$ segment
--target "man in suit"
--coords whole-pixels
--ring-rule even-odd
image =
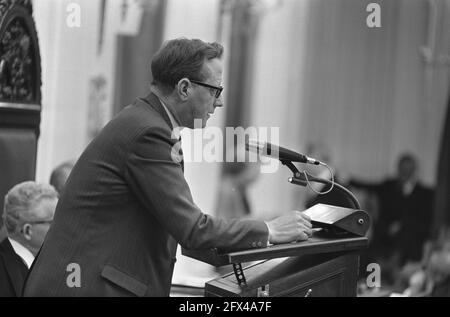
[[[181,128],[194,128],[197,121],[202,129],[216,108],[222,106],[220,95],[222,91],[222,48],[218,43],[209,44],[198,40],[178,39],[167,42],[152,60],[153,81],[150,94],[145,98],[139,98],[113,119],[90,144],[81,156],[73,169],[57,207],[54,222],[30,273],[24,289],[24,296],[169,296],[177,243],[188,249],[206,249],[214,247],[233,250],[263,247],[269,243],[280,243],[306,239],[312,234],[309,219],[300,212],[295,211],[266,223],[254,220],[221,220],[202,213],[194,203],[188,186],[183,175],[183,160],[180,152],[179,133]]]
[[[369,183],[353,180],[349,183],[354,187],[366,189],[375,193],[378,199],[379,210],[378,219],[374,227],[373,241],[369,250],[373,261],[387,262],[385,272],[393,272],[394,279],[398,269],[409,262],[418,262],[422,260],[424,244],[431,236],[431,224],[434,196],[433,190],[422,184],[418,178],[418,164],[416,158],[411,154],[405,153],[400,156],[397,166],[397,174],[395,178],[389,178],[379,183]]]
[[[0,297],[11,297],[20,296],[25,278],[37,252],[41,246],[50,224],[53,218],[58,196],[54,188],[45,184],[38,184],[34,182],[24,182],[13,187],[8,193],[5,198],[3,219],[9,236],[0,243]]]
[[[0,215],[0,243],[7,237],[6,228],[4,227],[2,218]],[[0,213],[1,214],[2,214],[1,210]]]

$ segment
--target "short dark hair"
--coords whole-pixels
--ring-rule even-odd
[[[223,51],[223,47],[218,43],[207,43],[197,39],[192,39],[180,38],[166,42],[163,46],[154,56],[152,60],[151,67],[153,78],[153,84],[165,88],[169,88],[173,89],[181,79],[186,78],[201,81],[206,80],[205,76],[202,72],[202,68],[205,60],[210,60],[216,58],[221,58]]]
[[[407,152],[401,154],[398,160],[398,165],[406,163],[412,163],[415,167],[417,164],[417,160],[415,156],[411,153]]]
[[[61,194],[67,180],[68,176],[73,168],[74,166],[74,162],[72,161],[66,161],[55,168],[52,172],[50,178],[50,184],[56,189],[59,194]]]

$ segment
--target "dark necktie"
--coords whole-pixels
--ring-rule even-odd
[[[182,168],[183,174],[184,172],[184,157],[182,147],[182,139],[180,135],[179,142],[180,148],[179,152],[181,156],[181,161],[180,163]]]

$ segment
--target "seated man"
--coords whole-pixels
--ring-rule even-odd
[[[57,202],[58,194],[52,186],[33,182],[24,182],[13,187],[7,194],[5,198],[3,218],[8,237],[0,245],[0,297],[7,297],[20,296],[25,278],[31,265],[43,242],[46,234],[52,221]]]

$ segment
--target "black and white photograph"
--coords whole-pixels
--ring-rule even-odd
[[[337,297],[371,298],[390,297],[450,297],[450,0],[0,0],[0,297],[166,297],[173,312],[213,315],[220,312],[277,312],[281,306],[274,298]]]

